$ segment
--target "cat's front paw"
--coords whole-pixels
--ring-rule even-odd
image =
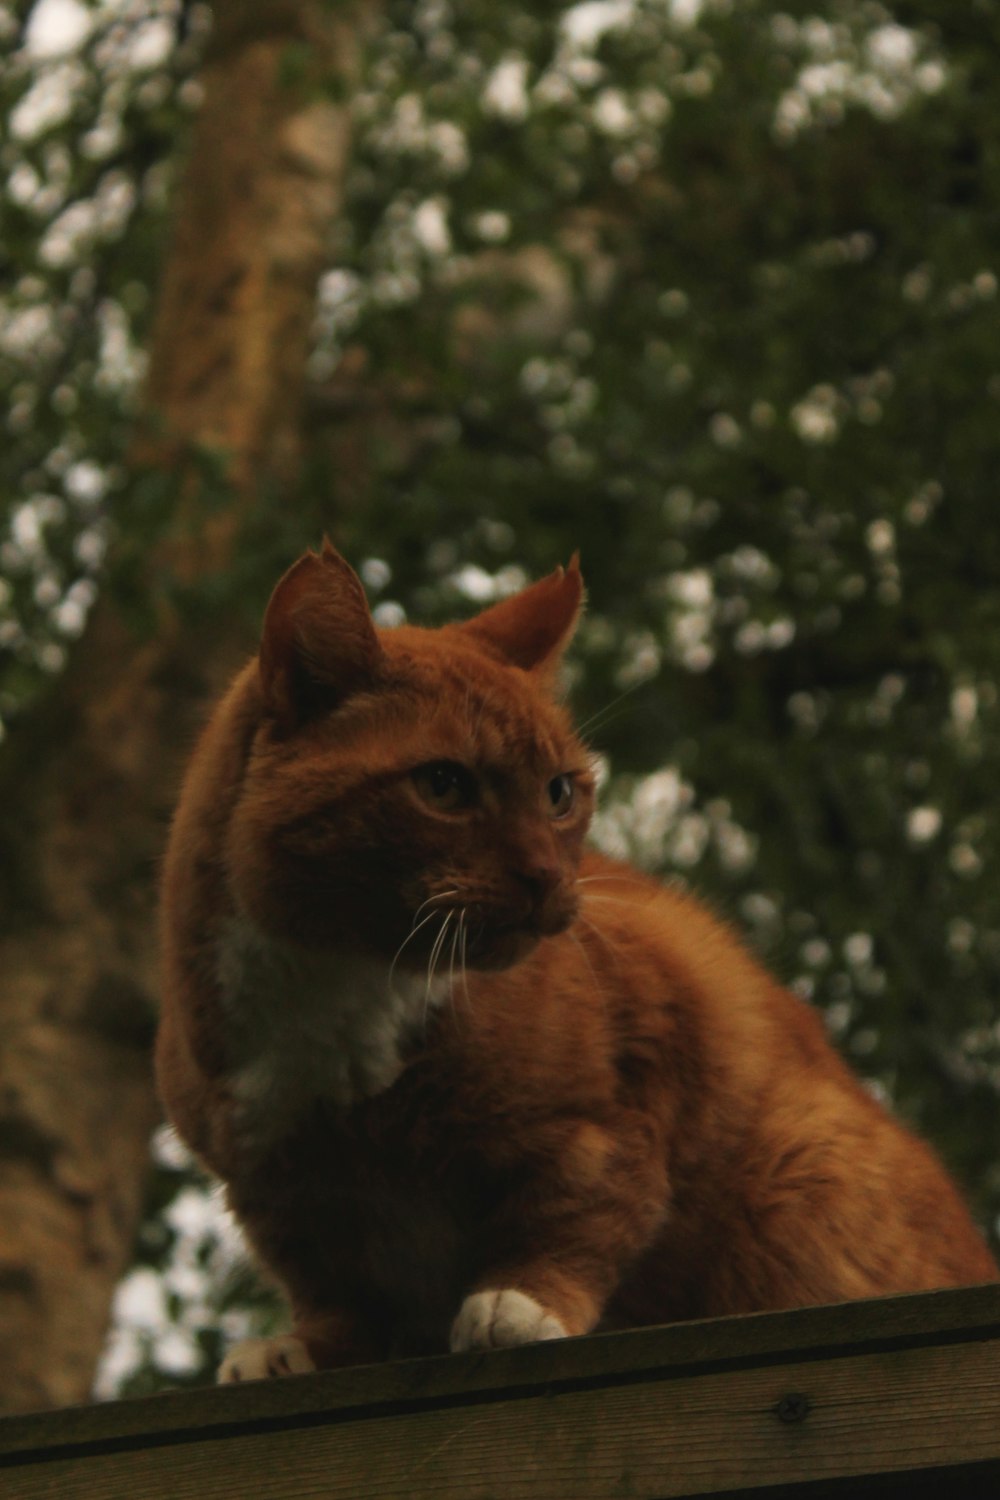
[[[533,1342],[566,1337],[568,1332],[561,1321],[530,1296],[510,1288],[477,1292],[466,1298],[452,1327],[450,1343],[453,1352],[514,1346]]]
[[[221,1384],[304,1373],[314,1371],[316,1366],[303,1340],[291,1334],[268,1338],[246,1339],[235,1345],[226,1356],[218,1371],[217,1382]]]

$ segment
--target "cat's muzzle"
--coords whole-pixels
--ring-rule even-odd
[[[515,913],[483,913],[479,921],[470,921],[466,958],[470,966],[485,969],[504,969],[524,960],[540,940],[559,935],[571,926],[577,914],[579,903],[575,891],[563,892],[553,891]]]

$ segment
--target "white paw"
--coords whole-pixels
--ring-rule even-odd
[[[559,1319],[549,1312],[532,1297],[513,1289],[479,1291],[466,1298],[452,1327],[450,1343],[453,1352],[509,1346],[566,1337],[567,1331]]]
[[[217,1382],[221,1384],[304,1373],[314,1371],[316,1367],[304,1342],[295,1335],[288,1334],[271,1338],[247,1339],[235,1345],[223,1360],[217,1375]]]

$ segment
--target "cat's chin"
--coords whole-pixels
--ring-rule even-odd
[[[469,956],[468,965],[470,969],[478,969],[485,974],[499,974],[506,969],[513,969],[529,957],[538,943],[538,938],[526,935],[518,938],[512,936],[502,939],[474,956]]]
[[[540,940],[539,935],[523,929],[511,929],[484,939],[466,956],[469,968],[486,971],[498,971],[510,968],[527,958]]]
[[[474,942],[470,941],[466,955],[467,966],[479,970],[497,971],[510,968],[524,961],[543,938],[554,936],[566,929],[571,924],[568,920],[548,923],[543,929],[536,926],[517,926],[489,929],[479,934]]]

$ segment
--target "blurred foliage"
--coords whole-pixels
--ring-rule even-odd
[[[200,91],[191,76],[209,19],[207,10],[171,0],[140,0],[84,6],[65,0],[41,0],[38,4],[0,5],[0,182],[0,384],[6,396],[0,468],[0,718],[9,722],[49,675],[65,666],[68,642],[82,631],[113,536],[149,533],[149,487],[126,487],[125,461],[143,362],[142,349],[157,277],[179,136]]]
[[[302,493],[263,500],[237,578],[216,587],[209,608],[260,607],[280,563],[327,529],[360,567],[381,621],[437,620],[470,610],[581,550],[591,603],[574,658],[574,700],[605,763],[607,786],[596,833],[607,847],[689,880],[734,919],[789,982],[823,1008],[834,1036],[880,1094],[933,1138],[970,1188],[985,1222],[1000,1213],[997,836],[992,795],[1000,770],[1000,530],[995,519],[1000,342],[996,227],[1000,210],[1000,6],[830,0],[826,4],[649,0],[497,7],[480,0],[390,0],[355,106],[357,135],[347,211],[318,297]],[[122,465],[176,139],[197,91],[189,79],[206,22],[200,7],[136,2],[98,17],[71,59],[32,54],[11,8],[0,5],[0,27],[15,42],[0,70],[4,110],[16,120],[47,73],[69,66],[78,79],[53,123],[12,131],[3,149],[4,262],[0,274],[0,374],[13,396],[0,468],[0,713],[12,722],[81,626],[112,535],[125,551],[151,545],[170,502],[128,486]],[[205,1289],[199,1315],[168,1306],[188,1354],[160,1360],[161,1372],[199,1374],[212,1337]],[[149,1267],[177,1264],[178,1235],[153,1215],[140,1252]],[[138,67],[134,39],[159,24],[163,55]],[[161,1181],[189,1181],[178,1161]]]

